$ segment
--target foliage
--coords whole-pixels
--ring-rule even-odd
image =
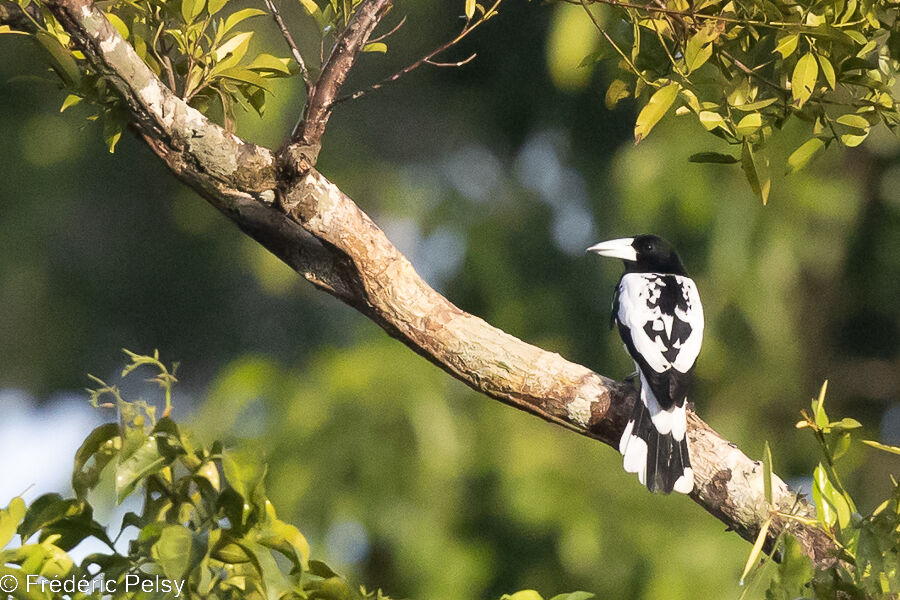
[[[808,558],[800,552],[798,542],[792,537],[789,526],[780,547],[782,561],[776,568],[766,595],[767,600],[806,598],[828,600],[835,598],[896,598],[900,591],[900,482],[891,477],[893,486],[888,497],[866,516],[860,514],[852,497],[843,484],[835,467],[839,460],[847,454],[852,442],[852,431],[862,426],[852,417],[830,422],[824,406],[827,387],[826,380],[817,399],[812,400],[810,412],[802,411],[803,419],[796,424],[797,428],[810,430],[814,435],[824,459],[816,467],[812,477],[813,493],[817,521],[811,523],[794,515],[772,512],[788,520],[798,520],[821,527],[831,538],[841,553],[834,565],[826,569],[814,570]],[[748,560],[746,574],[760,554],[770,520],[766,521]],[[771,507],[771,454],[766,445],[765,476],[770,480],[766,490],[767,500]],[[863,440],[864,444],[899,455],[900,448]]]
[[[647,98],[634,127],[635,142],[640,142],[673,106],[677,115],[693,115],[704,129],[728,142],[737,151],[732,153],[704,152],[691,157],[696,162],[739,163],[755,193],[766,203],[770,188],[767,157],[761,153],[772,136],[794,116],[808,124],[807,138],[788,159],[788,171],[797,171],[832,142],[849,147],[859,146],[875,125],[884,124],[893,129],[900,123],[894,84],[900,57],[897,29],[898,6],[892,0],[705,0],[693,3],[683,0],[637,3],[614,0],[568,0],[582,5],[615,52],[594,59],[615,58],[624,76],[610,84],[606,102],[610,108],[625,97]],[[605,26],[590,7],[601,3],[615,8],[616,21],[611,14]]]
[[[30,600],[58,597],[59,591],[49,585],[53,580],[84,582],[66,591],[71,598],[139,598],[170,597],[263,599],[267,598],[323,600],[390,599],[380,591],[355,590],[324,562],[310,559],[310,545],[297,528],[279,519],[265,489],[266,468],[256,457],[225,449],[219,441],[207,446],[199,445],[167,415],[157,420],[155,406],[144,400],[126,400],[118,387],[93,378],[101,387],[89,390],[92,405],[117,410],[118,422],[100,425],[87,436],[76,454],[72,476],[73,498],[64,498],[57,493],[44,494],[27,506],[21,497],[14,498],[0,516],[0,576],[9,588],[10,577],[16,581],[13,597]],[[91,495],[106,474],[113,477],[118,503],[139,492],[143,501],[140,513],[126,513],[115,539],[110,538],[106,526],[94,520]],[[173,372],[160,361],[156,351],[151,357],[125,351],[131,361],[122,371],[123,378],[144,366],[157,371],[148,381],[156,383],[164,393],[167,411],[171,406],[171,390],[176,381]],[[103,543],[110,551],[93,553],[76,565],[69,552],[89,537]],[[117,550],[117,541],[131,528],[137,530],[124,553]],[[585,592],[557,595],[552,600],[586,600],[594,596]],[[529,589],[504,598],[540,600],[541,596]],[[17,532],[23,544],[9,546]]]
[[[106,4],[104,11],[110,22],[141,58],[176,94],[202,112],[208,112],[214,105],[220,109],[226,128],[233,128],[235,105],[264,114],[266,96],[271,90],[269,79],[289,76],[297,71],[291,60],[266,53],[248,53],[255,32],[239,30],[238,26],[248,19],[265,15],[265,11],[255,8],[227,11],[228,0],[184,0],[180,2],[164,2],[151,0],[123,1]],[[47,10],[32,10],[41,3],[31,0],[16,0],[37,29],[32,38],[45,49],[52,67],[69,93],[61,105],[64,110],[86,99],[98,107],[98,113],[88,119],[103,119],[105,137],[109,150],[113,151],[121,135],[121,128],[128,120],[120,99],[107,80],[88,66],[82,52],[73,48],[69,36]]]

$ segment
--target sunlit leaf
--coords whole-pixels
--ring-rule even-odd
[[[740,579],[740,585],[743,585],[746,577],[758,559],[761,553],[766,540],[769,527],[771,523],[771,519],[767,519],[763,524],[753,546]]]
[[[812,138],[805,142],[790,155],[787,160],[788,172],[793,173],[805,167],[817,153],[821,151],[825,146],[825,142],[818,138]]]
[[[476,0],[465,0],[465,14],[467,19],[472,19],[475,12]]]
[[[628,84],[624,81],[616,78],[610,85],[605,95],[605,104],[608,110],[613,110],[620,100],[631,97],[631,93]]]
[[[791,79],[791,90],[794,102],[798,107],[802,107],[809,99],[813,93],[818,76],[818,64],[814,54],[810,52],[801,57],[798,61],[794,69]]]
[[[769,506],[774,506],[773,497],[772,481],[773,465],[771,450],[767,440],[764,447],[763,470],[764,496]]]
[[[781,54],[782,58],[787,58],[793,54],[797,47],[799,38],[799,34],[789,34],[781,39],[776,46],[773,52]]]
[[[245,20],[253,17],[265,15],[265,11],[254,8],[246,8],[234,12],[227,17],[224,23],[223,34],[228,32],[236,26]]]
[[[886,452],[900,455],[900,447],[889,445],[884,444],[871,440],[862,440],[863,443],[872,447]]]
[[[640,112],[637,118],[634,133],[636,144],[646,137],[652,129],[666,113],[669,109],[677,96],[680,86],[676,83],[671,83],[656,90],[647,103]]]

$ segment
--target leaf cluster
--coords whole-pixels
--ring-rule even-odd
[[[894,85],[900,57],[900,40],[897,29],[898,4],[889,0],[665,0],[658,2],[631,2],[614,0],[571,0],[582,5],[615,52],[590,59],[616,58],[621,76],[610,85],[605,101],[610,108],[624,98],[646,98],[635,125],[635,141],[639,143],[674,106],[677,115],[692,115],[704,129],[736,148],[732,153],[707,152],[695,155],[693,161],[740,164],[754,192],[766,203],[771,185],[764,150],[774,133],[795,117],[807,124],[808,139],[790,155],[787,172],[799,170],[832,142],[852,148],[863,142],[873,127],[882,123],[893,130],[900,122]],[[610,5],[623,20],[604,25],[594,5]]]
[[[116,581],[114,597],[152,598],[160,595],[141,591],[124,592],[127,576],[149,581],[159,577],[183,583],[182,596],[205,599],[391,600],[379,590],[355,588],[324,562],[310,558],[310,547],[304,535],[293,525],[279,519],[265,489],[266,467],[256,455],[226,450],[220,442],[200,446],[168,416],[157,419],[155,405],[144,400],[127,400],[118,388],[93,377],[100,387],[88,390],[93,406],[116,409],[119,420],[98,426],[87,436],[75,455],[72,482],[75,497],[65,498],[55,493],[41,495],[28,506],[21,497],[14,498],[0,514],[0,577],[11,576],[19,583],[13,597],[24,600],[49,600],[55,597],[49,589],[27,584],[29,575],[45,580],[62,579],[90,582]],[[142,499],[140,511],[126,513],[114,538],[110,538],[109,527],[95,520],[92,502],[104,477],[113,479],[118,503],[137,495]],[[123,379],[141,368],[154,371],[148,380],[160,386],[169,412],[175,369],[164,366],[157,353],[146,355],[125,351],[130,360],[122,372]],[[102,543],[109,550],[90,554],[78,565],[68,552],[89,537]],[[111,597],[100,586],[86,587],[92,591],[66,594],[74,600]],[[553,600],[586,600],[594,596],[583,591],[555,596]],[[538,593],[528,590],[504,597],[513,600],[540,600]],[[118,550],[121,536],[132,538],[126,551]],[[18,533],[21,545],[11,544]]]
[[[818,397],[811,400],[811,410],[802,412],[803,419],[796,424],[797,428],[811,430],[824,457],[815,468],[812,479],[812,494],[816,509],[815,521],[787,513],[772,512],[789,521],[796,520],[822,529],[834,542],[840,553],[834,565],[826,569],[815,570],[788,528],[779,545],[782,560],[775,571],[766,594],[767,600],[854,598],[896,598],[900,590],[900,482],[892,478],[893,487],[887,498],[868,514],[860,514],[851,495],[842,482],[836,467],[851,447],[853,431],[862,425],[850,417],[831,422],[825,409],[826,381]],[[763,531],[748,560],[745,577],[760,555],[765,535]],[[865,444],[890,453],[900,454],[900,448],[862,439]],[[771,454],[766,445],[765,476],[771,478]],[[770,482],[766,489],[767,502],[772,506]],[[771,519],[762,528],[768,529]]]
[[[228,0],[184,0],[177,2],[154,0],[119,0],[104,6],[105,15],[121,36],[130,43],[139,57],[180,97],[202,112],[207,113],[213,108],[220,110],[226,128],[233,129],[236,105],[263,115],[267,96],[271,91],[271,79],[291,76],[299,71],[291,59],[264,53],[249,52],[255,32],[241,30],[239,26],[249,19],[267,14],[259,8],[232,10]],[[33,39],[46,51],[51,67],[69,93],[61,107],[62,111],[87,99],[99,110],[88,120],[103,120],[104,137],[111,153],[120,138],[122,127],[128,120],[122,101],[103,76],[90,68],[81,52],[73,47],[70,37],[47,10],[40,10],[40,3],[34,0],[17,0],[24,13],[32,19],[36,29]]]

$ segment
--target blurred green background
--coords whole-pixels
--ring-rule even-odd
[[[0,386],[0,470],[9,473],[0,506],[32,482],[31,496],[64,486],[68,465],[41,463],[41,454],[68,430],[75,448],[95,415],[72,395],[87,384],[86,371],[115,379],[122,346],[182,362],[177,415],[203,437],[245,447],[269,462],[268,488],[281,516],[300,526],[318,555],[366,584],[399,597],[477,599],[532,586],[546,595],[581,588],[607,598],[732,598],[750,546],[683,496],[653,497],[621,470],[620,456],[606,447],[474,394],[348,308],[303,282],[172,177],[147,148],[127,134],[111,156],[83,106],[58,114],[63,92],[30,76],[45,74],[41,54],[25,37],[1,36],[0,41]],[[724,435],[756,458],[769,439],[778,472],[802,489],[819,458],[813,440],[793,424],[828,377],[830,414],[862,420],[866,437],[900,443],[898,356],[900,281],[900,144],[884,131],[856,150],[831,150],[807,170],[784,179],[782,164],[802,139],[790,126],[770,147],[774,189],[767,208],[758,204],[737,167],[688,164],[692,152],[728,149],[694,123],[670,115],[639,147],[633,147],[634,104],[607,111],[602,100],[612,74],[605,66],[577,67],[601,42],[578,7],[509,1],[498,17],[446,57],[455,61],[477,51],[478,59],[461,69],[422,68],[386,89],[338,108],[327,133],[319,167],[382,226],[428,281],[458,305],[525,340],[620,379],[632,369],[608,323],[611,294],[621,266],[582,254],[591,242],[651,231],[671,240],[700,286],[708,330],[698,369],[697,411]],[[424,1],[400,5],[409,22],[389,42],[389,55],[364,55],[347,89],[374,82],[447,40],[461,25],[462,2]],[[277,147],[300,112],[299,82],[279,82],[264,121],[247,114],[237,132],[255,141]],[[885,493],[897,458],[854,447],[848,486],[864,506]],[[270,22],[256,18],[263,43],[283,53]],[[302,33],[299,5],[284,3],[286,19]]]

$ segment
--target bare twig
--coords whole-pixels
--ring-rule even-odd
[[[368,43],[374,43],[382,41],[388,38],[398,31],[407,21],[407,16],[404,15],[401,20],[396,26],[386,33],[374,38],[370,39]]]
[[[653,85],[637,68],[632,61],[623,50],[619,47],[608,33],[600,24],[591,11],[586,0],[577,0],[581,5],[591,20],[595,27],[626,63],[635,75],[648,85]]]
[[[274,1],[275,0],[264,0],[266,5],[272,16],[282,35],[290,49],[294,59],[298,64],[307,94],[312,84],[310,76],[303,58],[290,32],[286,26]]]
[[[477,57],[477,53],[473,53],[472,55],[467,58],[460,61],[454,62],[439,62],[431,60],[426,60],[427,64],[437,67],[460,67],[465,65],[472,61]]]
[[[416,61],[390,76],[366,88],[336,99],[332,102],[331,106],[348,101],[357,99],[398,80],[405,75],[425,64],[442,67],[463,66],[475,58],[476,53],[462,61],[444,63],[431,60],[460,42],[479,26],[496,14],[502,0],[495,0],[494,4],[483,13],[480,18],[473,21],[467,20],[466,24],[459,34],[449,41],[443,44]]]

